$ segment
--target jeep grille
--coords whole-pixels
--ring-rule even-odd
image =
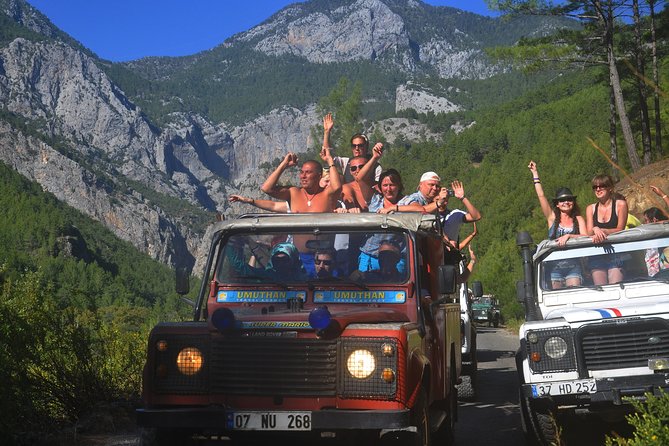
[[[580,329],[577,336],[582,346],[582,356],[587,370],[601,370],[640,367],[647,367],[649,358],[664,357],[669,357],[669,326],[666,321],[659,319],[644,319],[625,323],[609,322],[585,326]]]
[[[244,337],[222,338],[212,340],[210,371],[211,392],[218,393],[253,395],[335,395],[337,376],[337,342],[314,339],[277,338],[263,337]]]

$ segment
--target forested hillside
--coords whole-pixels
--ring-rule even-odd
[[[559,186],[568,186],[578,197],[578,203],[582,210],[595,199],[590,188],[590,180],[598,173],[609,173],[618,179],[624,176],[588,141],[588,137],[607,153],[609,148],[608,134],[604,132],[608,125],[608,89],[601,82],[601,71],[595,69],[583,72],[573,72],[566,76],[555,76],[554,81],[515,100],[466,116],[477,123],[460,134],[448,134],[443,144],[421,143],[403,147],[392,147],[382,161],[384,167],[398,167],[402,174],[406,191],[413,191],[422,172],[432,170],[439,172],[446,183],[456,179],[464,182],[466,194],[484,216],[478,224],[479,234],[472,243],[480,261],[474,272],[474,280],[481,280],[489,292],[497,294],[502,300],[506,318],[522,317],[522,309],[515,301],[515,283],[522,275],[520,258],[515,243],[516,232],[527,229],[537,242],[547,237],[547,227],[538,202],[527,166],[531,159],[537,162],[546,195],[552,197]],[[451,122],[455,117],[439,116],[426,120],[437,127],[441,121]],[[453,198],[450,207],[462,207],[461,203]],[[462,237],[470,232],[472,227],[463,227]],[[669,77],[665,66],[664,79]]]
[[[62,425],[80,421],[101,401],[132,401],[138,397],[146,341],[149,329],[160,320],[177,320],[190,317],[190,307],[182,303],[174,292],[174,273],[168,267],[150,259],[126,242],[121,241],[102,226],[63,204],[4,165],[0,164],[0,259],[0,405],[0,444],[30,444],[37,440],[32,436],[57,431]]]

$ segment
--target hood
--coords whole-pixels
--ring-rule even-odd
[[[598,320],[621,317],[650,316],[669,313],[669,301],[642,304],[608,307],[593,307],[589,308],[575,307],[565,307],[546,312],[545,319],[555,319],[562,318],[571,323]]]

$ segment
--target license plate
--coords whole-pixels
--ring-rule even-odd
[[[235,412],[227,414],[227,428],[234,430],[256,430],[279,431],[311,431],[311,412]]]
[[[597,389],[596,383],[594,379],[589,379],[587,380],[563,381],[559,382],[540,384],[532,384],[532,391],[533,397],[538,397],[551,395],[554,396],[576,394],[596,393]]]

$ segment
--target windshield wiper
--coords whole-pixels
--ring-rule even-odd
[[[326,278],[316,278],[308,281],[307,283],[310,289],[313,289],[316,284],[321,285],[328,282],[336,282],[340,284],[350,284],[354,285],[363,290],[368,290],[368,287],[362,282],[348,278],[342,277],[328,277]]]

